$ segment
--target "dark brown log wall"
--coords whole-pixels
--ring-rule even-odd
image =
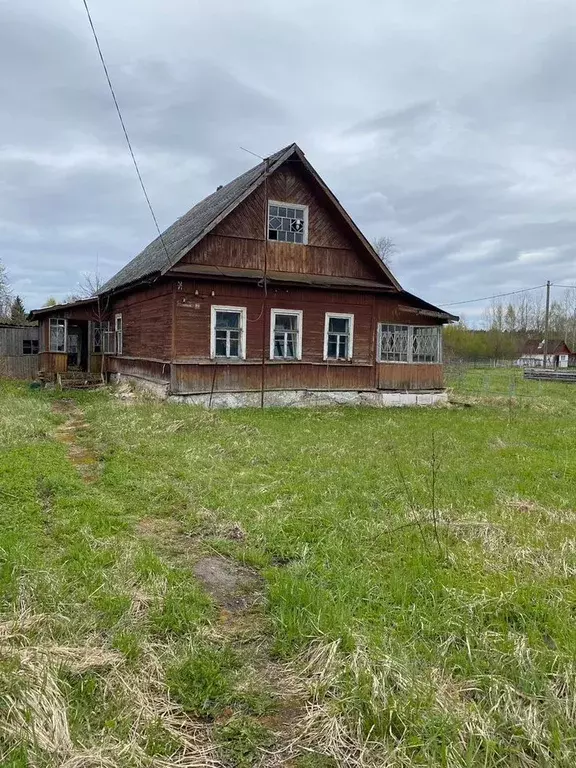
[[[149,288],[139,290],[116,298],[111,307],[111,327],[113,327],[115,314],[122,314],[123,322],[123,356],[170,361],[172,354],[172,327],[173,285],[169,283],[159,283]]]
[[[262,289],[252,285],[213,282],[197,284],[198,297],[183,285],[183,290],[176,292],[176,310],[175,359],[208,359],[210,355],[210,322],[212,305],[247,307],[247,360],[261,360],[264,333],[266,357],[269,357],[269,332],[271,309],[303,309],[303,340],[302,349],[303,361],[311,363],[323,363],[324,328],[326,311],[354,314],[354,363],[373,363],[373,295],[359,293],[322,291],[296,288],[292,289],[269,288],[266,299]],[[345,361],[338,364],[345,366],[351,365]]]
[[[412,324],[437,324],[437,320],[405,310],[397,300],[360,292],[332,291],[303,288],[269,288],[266,298],[261,288],[250,284],[183,280],[175,294],[175,332],[171,387],[177,393],[260,390],[263,376],[265,389],[339,389],[343,390],[392,389],[434,389],[443,387],[442,365],[376,363],[377,323],[385,321]],[[210,322],[212,305],[247,307],[247,359],[243,361],[210,361]],[[284,362],[269,360],[270,318],[272,309],[303,310],[302,361]],[[354,337],[353,360],[328,362],[323,360],[325,317],[326,311],[354,314]],[[263,340],[264,344],[264,373],[262,369]]]

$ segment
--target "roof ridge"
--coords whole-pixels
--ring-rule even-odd
[[[183,256],[182,252],[192,247],[199,238],[207,234],[214,222],[232,207],[238,204],[258,183],[265,172],[280,161],[286,161],[295,150],[303,156],[305,155],[295,142],[279,150],[208,195],[197,203],[168,227],[137,255],[102,286],[99,294],[104,294],[128,284],[138,281],[158,272],[163,272],[170,268]]]

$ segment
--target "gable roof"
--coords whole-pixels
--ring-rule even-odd
[[[522,351],[522,355],[544,355],[544,339],[530,339],[525,342]],[[548,339],[547,348],[547,353],[550,355],[555,355],[566,354],[565,350],[568,350],[568,354],[572,354],[572,351],[563,339]]]
[[[110,292],[152,276],[165,273],[177,264],[188,251],[192,248],[227,216],[273,172],[288,159],[296,155],[323,190],[379,269],[397,290],[400,286],[390,271],[383,263],[367,240],[345,211],[338,200],[306,159],[301,149],[295,144],[291,144],[272,155],[264,161],[217,190],[197,204],[169,227],[102,287],[101,294]]]

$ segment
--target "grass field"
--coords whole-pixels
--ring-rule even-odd
[[[473,370],[452,375],[453,405],[444,408],[209,411],[119,397],[112,391],[61,395],[0,383],[0,765],[7,768],[30,766],[291,766],[301,768],[345,766],[573,766],[576,749],[576,462],[576,386],[521,381],[517,372]]]

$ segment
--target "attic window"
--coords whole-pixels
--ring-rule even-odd
[[[269,201],[268,214],[268,240],[277,241],[306,244],[308,239],[308,207],[300,205],[285,203],[274,201]]]

